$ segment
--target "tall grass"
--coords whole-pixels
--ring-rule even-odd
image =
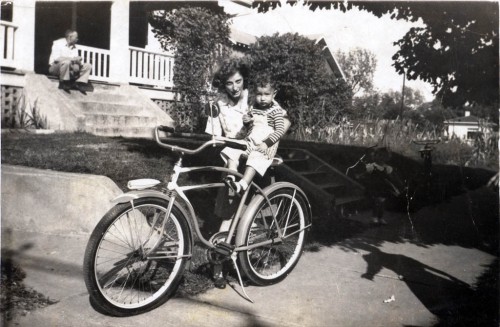
[[[2,124],[2,127],[24,129],[28,128],[39,129],[48,129],[49,127],[47,117],[41,114],[38,105],[37,106],[38,100],[37,98],[32,105],[25,94],[24,92],[17,101],[14,109],[15,111],[13,116],[11,120]]]
[[[287,138],[299,141],[320,142],[335,144],[370,147],[375,146],[387,147],[392,151],[411,158],[420,159],[420,155],[418,151],[422,147],[412,142],[418,140],[441,140],[438,144],[434,145],[433,159],[435,163],[460,165],[498,170],[498,133],[494,133],[486,137],[481,133],[471,142],[467,142],[454,137],[449,138],[442,130],[431,124],[419,125],[408,119],[385,120],[379,119],[367,119],[359,122],[351,122],[343,121],[337,124],[333,124],[322,127],[299,127]]]

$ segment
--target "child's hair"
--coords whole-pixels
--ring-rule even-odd
[[[218,64],[219,67],[216,72],[213,80],[212,85],[220,91],[225,91],[225,84],[228,78],[235,74],[235,73],[239,73],[243,78],[244,85],[244,89],[246,89],[248,84],[248,80],[249,72],[248,66],[244,60],[240,59],[230,58],[231,59],[226,59]]]
[[[251,86],[252,90],[256,90],[258,86],[259,87],[265,87],[269,86],[273,89],[275,90],[277,89],[277,85],[275,81],[269,73],[261,72],[263,73],[257,73],[252,80]]]

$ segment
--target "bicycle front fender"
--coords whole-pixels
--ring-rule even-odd
[[[171,197],[159,191],[151,189],[146,189],[144,190],[136,190],[125,193],[118,196],[111,201],[114,205],[122,203],[127,203],[136,199],[150,197],[159,198],[171,202]],[[188,223],[190,232],[189,238],[190,236],[191,249],[193,249],[194,245],[193,225],[190,216],[184,208],[175,200],[174,205],[185,217]]]
[[[136,190],[121,194],[112,200],[110,201],[114,204],[124,203],[129,202],[136,199],[146,197],[153,197],[165,199],[165,200],[170,201],[170,197],[163,193],[156,190],[146,189],[144,190]]]

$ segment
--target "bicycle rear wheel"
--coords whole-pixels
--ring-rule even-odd
[[[296,265],[302,253],[306,235],[305,227],[310,220],[307,201],[300,193],[293,189],[283,188],[275,191],[268,195],[271,205],[262,197],[254,205],[250,204],[247,210],[251,211],[252,216],[237,234],[243,233],[237,239],[243,238],[243,246],[249,246],[271,240],[276,240],[248,250],[239,252],[239,261],[243,272],[254,284],[263,286],[276,283],[284,279]],[[278,228],[281,232],[283,237],[282,241],[276,241],[279,235]],[[273,210],[276,215],[276,220],[273,219]]]
[[[127,316],[142,313],[157,307],[167,301],[177,287],[188,260],[187,255],[191,253],[191,246],[188,221],[183,213],[174,205],[169,216],[167,217],[168,201],[158,198],[142,198],[134,201],[133,207],[130,202],[116,205],[100,221],[91,235],[84,255],[84,278],[92,303],[98,311],[117,316]]]

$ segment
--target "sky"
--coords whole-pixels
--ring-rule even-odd
[[[313,12],[301,4],[294,6],[284,5],[280,8],[264,13],[257,13],[257,10],[234,4],[226,0],[219,1],[228,13],[237,15],[232,20],[235,28],[256,36],[271,35],[277,32],[281,34],[290,32],[305,35],[314,35],[319,34],[324,36],[332,53],[338,50],[346,52],[353,48],[358,47],[372,51],[377,56],[377,68],[374,75],[374,87],[383,92],[390,90],[401,91],[403,82],[403,76],[397,74],[392,64],[392,57],[399,49],[392,44],[399,39],[413,26],[423,26],[422,22],[412,23],[404,21],[393,20],[387,15],[379,18],[367,12],[353,9],[344,13],[338,10],[317,10]],[[405,85],[414,89],[418,89],[427,101],[433,100],[432,88],[429,84],[422,81],[410,81],[406,80]]]

